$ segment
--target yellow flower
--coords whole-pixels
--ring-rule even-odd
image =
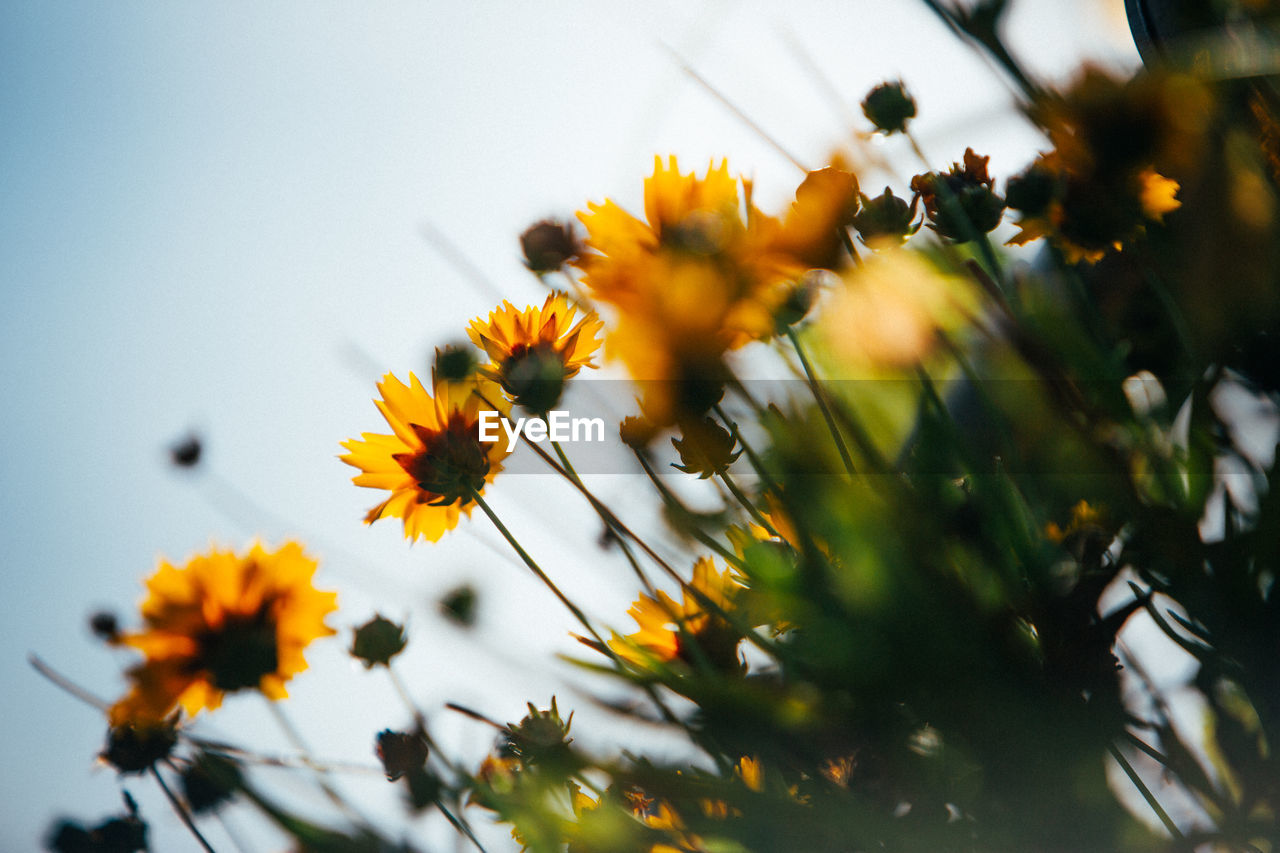
[[[179,704],[192,716],[203,708],[217,709],[226,693],[255,688],[272,700],[286,697],[285,682],[308,666],[302,653],[311,640],[336,633],[323,621],[336,607],[336,593],[319,591],[311,584],[316,565],[294,541],[271,553],[257,543],[243,556],[228,550],[213,549],[207,554],[197,555],[180,568],[165,561],[146,583],[148,594],[140,607],[146,630],[121,636],[120,642],[140,650],[147,659],[129,670],[130,692],[110,709],[111,723],[158,721]]]
[[[1118,252],[1143,234],[1147,224],[1163,222],[1164,215],[1182,206],[1176,196],[1180,188],[1178,182],[1162,175],[1150,166],[1126,175],[1100,177],[1092,174],[1072,172],[1059,152],[1050,152],[1039,157],[1025,172],[1009,180],[1009,205],[1020,210],[1019,231],[1006,245],[1022,245],[1043,237],[1048,238],[1063,254],[1068,263],[1097,263],[1112,251]]]
[[[563,293],[550,294],[541,308],[530,307],[522,312],[506,301],[489,315],[487,322],[482,318],[473,319],[467,332],[473,343],[485,351],[492,363],[481,368],[483,374],[501,385],[514,401],[537,413],[548,412],[559,399],[565,380],[575,375],[584,367],[595,367],[592,358],[601,345],[599,337],[603,324],[594,312],[588,310],[574,323],[577,310]]]
[[[586,285],[596,297],[620,308],[617,331],[609,335],[609,351],[622,359],[636,379],[677,379],[681,362],[713,363],[725,351],[773,334],[773,313],[783,296],[782,285],[804,269],[768,244],[779,225],[751,207],[748,187],[744,209],[737,179],[729,174],[727,163],[709,167],[704,177],[682,173],[674,156],[665,164],[657,157],[653,175],[644,182],[645,220],[637,219],[614,202],[592,203],[579,216],[588,230],[587,251],[578,261]]]
[[[915,253],[900,249],[883,249],[846,276],[845,286],[838,289],[817,327],[838,364],[843,378],[864,378],[907,369],[930,358],[939,347],[940,334],[963,326],[976,311],[976,295],[965,281],[945,275]]]
[[[814,266],[834,266],[843,248],[842,230],[847,228],[858,207],[858,186],[853,174],[834,167],[810,173],[797,192],[795,203],[781,220],[767,216],[752,205],[750,183],[731,176],[726,162],[709,166],[704,176],[682,173],[675,158],[657,159],[644,188],[644,219],[636,218],[612,201],[591,204],[579,216],[587,230],[586,250],[575,263],[584,273],[584,283],[594,296],[620,310],[606,342],[607,353],[624,361],[632,377],[645,383],[645,414],[663,426],[680,417],[704,413],[727,374],[722,361],[725,352],[774,335],[780,313],[803,273]]]
[[[411,372],[408,386],[389,373],[377,386],[382,398],[374,401],[394,432],[390,435],[366,433],[341,445],[351,452],[339,458],[363,472],[352,479],[357,486],[388,490],[392,495],[367,512],[366,524],[387,516],[402,518],[406,538],[436,541],[457,525],[461,513],[469,514],[474,506],[471,494],[482,492],[484,485],[496,476],[507,453],[496,414],[489,426],[495,441],[481,441],[481,412],[493,412],[492,405],[503,406],[497,384],[481,378],[459,399],[459,389],[443,383],[436,385],[434,399]]]
[[[740,636],[718,611],[732,611],[736,594],[744,588],[729,571],[718,572],[712,559],[703,557],[695,563],[690,588],[684,589],[681,604],[663,591],[657,591],[657,599],[643,594],[628,611],[641,630],[625,637],[615,634],[609,645],[620,657],[642,667],[651,661],[694,663],[704,659],[713,666],[728,669],[742,668],[737,651]],[[704,607],[703,598],[713,603],[716,607]]]
[[[1091,529],[1100,531],[1104,529],[1103,523],[1105,516],[1104,511],[1084,500],[1080,500],[1072,507],[1070,520],[1065,529],[1052,521],[1045,526],[1045,534],[1047,539],[1055,544],[1061,544],[1069,537]]]

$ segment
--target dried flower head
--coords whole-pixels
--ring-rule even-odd
[[[371,523],[386,516],[402,518],[406,538],[437,541],[475,506],[472,497],[496,476],[507,453],[504,441],[481,441],[479,423],[482,410],[504,412],[499,386],[482,379],[473,388],[461,389],[445,383],[436,383],[434,398],[412,373],[408,386],[389,373],[377,386],[382,398],[375,402],[394,432],[390,435],[366,433],[341,445],[350,452],[340,459],[363,472],[352,479],[356,485],[390,491],[392,495],[368,511],[364,522]]]
[[[568,766],[572,758],[570,746],[573,740],[569,735],[573,716],[571,712],[567,719],[560,716],[554,695],[547,710],[539,710],[531,703],[527,703],[528,713],[520,722],[508,725],[503,732],[503,753],[518,760],[523,767],[539,766],[562,769]]]
[[[164,561],[147,583],[148,595],[141,607],[145,630],[121,636],[121,642],[140,650],[147,659],[127,672],[132,686],[126,696],[110,709],[112,724],[157,722],[179,704],[191,716],[204,708],[217,709],[226,693],[253,689],[274,700],[287,696],[284,683],[307,667],[303,651],[314,639],[336,633],[324,623],[327,615],[336,609],[336,593],[316,590],[311,581],[317,565],[295,541],[271,553],[255,543],[245,555],[215,548],[208,553],[194,556],[182,568]]]

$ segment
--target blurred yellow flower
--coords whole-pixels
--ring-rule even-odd
[[[485,351],[492,363],[481,367],[481,373],[499,384],[516,402],[538,413],[545,413],[558,401],[565,380],[577,374],[584,367],[595,367],[592,358],[601,345],[600,335],[604,324],[594,312],[588,310],[574,323],[578,311],[565,294],[556,293],[548,296],[542,307],[530,307],[521,312],[507,301],[489,314],[488,321],[478,317],[470,322],[468,334],[473,343]]]
[[[956,329],[970,320],[977,305],[976,294],[964,280],[945,275],[915,253],[899,249],[887,249],[868,258],[845,278],[845,286],[839,289],[819,321],[818,330],[841,378],[872,378],[884,373],[909,368],[927,359],[937,349],[940,332]]]
[[[810,173],[797,191],[795,203],[781,220],[765,215],[751,203],[751,184],[731,176],[726,162],[709,166],[704,177],[682,173],[675,158],[655,158],[655,172],[645,181],[643,221],[613,202],[591,203],[578,215],[587,228],[586,252],[574,263],[584,272],[584,283],[594,296],[620,310],[606,343],[608,355],[622,359],[634,379],[652,383],[645,388],[646,415],[664,426],[680,416],[702,414],[714,399],[713,389],[725,381],[724,354],[749,342],[770,338],[797,279],[811,267],[836,266],[843,251],[844,234],[859,206],[857,178],[836,166]]]
[[[619,656],[639,666],[644,666],[651,661],[694,663],[703,659],[717,668],[732,669],[741,667],[737,649],[741,637],[718,611],[730,612],[734,606],[734,597],[743,587],[728,570],[718,572],[712,559],[703,557],[694,564],[692,583],[684,590],[680,604],[664,591],[657,591],[657,599],[643,594],[628,611],[641,630],[625,637],[615,634],[609,645]],[[705,607],[697,592],[716,606]]]
[[[437,384],[434,398],[411,372],[408,386],[389,373],[377,386],[382,399],[374,401],[394,432],[390,435],[366,433],[341,445],[351,452],[339,458],[363,472],[352,479],[356,485],[390,491],[392,495],[366,513],[366,524],[387,516],[402,518],[406,539],[436,541],[457,525],[461,513],[469,514],[474,506],[471,493],[480,493],[501,469],[501,462],[508,452],[497,427],[498,441],[482,441],[480,435],[481,411],[494,411],[493,406],[504,407],[498,385],[486,379],[478,379],[474,387]]]
[[[120,636],[119,642],[140,650],[147,659],[129,670],[130,691],[109,710],[113,725],[161,720],[178,704],[191,716],[204,708],[217,709],[225,693],[254,688],[273,700],[286,697],[285,682],[308,667],[302,652],[313,639],[336,633],[323,620],[336,609],[336,593],[316,590],[311,581],[317,565],[296,542],[289,542],[273,553],[255,543],[245,556],[215,548],[179,567],[164,561],[146,584],[148,593],[140,608],[145,630]]]
[[[674,156],[665,164],[657,157],[653,175],[644,182],[645,221],[636,218],[612,201],[591,204],[578,216],[586,226],[588,252],[578,262],[591,293],[623,310],[623,319],[640,316],[657,329],[670,324],[676,332],[710,335],[721,349],[738,346],[773,333],[771,318],[778,284],[801,270],[768,247],[760,225],[764,217],[747,202],[745,212],[738,193],[739,180],[729,174],[727,162],[708,167],[705,177],[682,173]],[[629,362],[627,351],[618,353]]]

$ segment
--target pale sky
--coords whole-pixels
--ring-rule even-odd
[[[428,710],[456,699],[504,720],[519,718],[525,700],[579,706],[553,653],[574,651],[568,618],[520,568],[489,549],[501,543],[479,514],[439,545],[408,546],[394,521],[366,528],[359,521],[376,494],[352,486],[337,443],[383,426],[371,402],[381,372],[426,372],[431,348],[462,337],[465,322],[496,304],[424,240],[424,227],[444,233],[508,299],[540,300],[538,286],[519,265],[516,235],[534,220],[611,196],[635,209],[654,154],[674,153],[699,170],[713,157],[754,178],[764,207],[781,207],[801,173],[678,68],[678,54],[807,165],[819,166],[854,125],[866,129],[856,105],[876,82],[902,77],[920,101],[919,135],[941,167],[974,145],[1001,179],[1020,170],[1043,144],[1012,112],[1000,81],[912,0],[814,0],[786,5],[765,2],[333,3],[10,2],[0,7],[0,101],[3,105],[0,350],[3,534],[0,546],[8,592],[0,600],[0,720],[0,850],[32,849],[57,813],[94,821],[120,810],[115,773],[92,765],[105,731],[101,715],[39,678],[25,662],[32,651],[107,700],[121,693],[120,659],[89,637],[85,617],[98,606],[116,608],[127,625],[158,555],[180,561],[214,541],[242,549],[256,534],[272,545],[297,535],[321,558],[321,584],[340,590],[342,611],[330,622],[346,630],[376,609],[411,623],[403,674]],[[622,568],[597,556],[588,510],[559,484],[523,474],[490,487],[492,502],[533,553],[556,567],[592,613],[621,628],[635,589]],[[286,708],[324,757],[373,765],[372,734],[408,722],[385,682],[348,664],[345,635],[316,646]],[[1085,56],[1130,66],[1136,59],[1117,1],[1085,3],[1015,1],[1012,42],[1033,69],[1060,78]],[[234,697],[206,728],[281,751],[283,744],[252,697]],[[483,591],[481,632],[465,636],[433,616],[430,601],[463,578]],[[154,850],[194,850],[194,844],[145,778],[127,781],[151,823]],[[179,476],[165,467],[165,445],[191,427],[207,435],[210,477]],[[445,740],[478,757],[492,735],[466,720],[434,713]],[[257,818],[237,811],[231,819],[262,851],[284,846]],[[350,784],[377,809],[393,809],[386,783],[371,773]],[[901,167],[900,195],[915,165],[894,142],[880,151]],[[606,495],[627,490],[622,478],[598,484]],[[208,824],[214,847],[229,847],[219,825]],[[283,775],[266,781],[290,793],[299,786]],[[588,714],[577,725],[585,742],[593,742]],[[877,191],[886,178],[867,175],[863,188]],[[233,490],[269,512],[258,515]]]

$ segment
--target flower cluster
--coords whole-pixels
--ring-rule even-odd
[[[580,671],[607,682],[575,712],[529,703],[515,723],[448,701],[442,707],[495,735],[484,757],[441,739],[436,714],[405,680],[418,630],[404,601],[347,622],[353,678],[385,678],[408,719],[369,727],[368,769],[397,787],[406,811],[487,850],[489,826],[534,853],[826,850],[1272,850],[1279,844],[1277,793],[1280,463],[1246,447],[1245,437],[1272,430],[1280,393],[1271,344],[1280,333],[1274,250],[1280,243],[1274,100],[1264,87],[1152,71],[1125,81],[1091,67],[1062,88],[1034,79],[1002,44],[1003,1],[929,5],[1006,72],[1051,148],[1013,175],[973,149],[869,197],[846,159],[806,173],[787,209],[770,215],[756,206],[753,185],[714,161],[701,174],[658,156],[638,216],[609,200],[533,225],[519,237],[528,275],[552,291],[539,305],[500,304],[437,354],[429,383],[388,373],[375,386],[386,429],[342,442],[355,484],[381,493],[363,521],[399,518],[407,540],[437,542],[477,508],[562,610]],[[210,550],[181,565],[164,562],[147,581],[138,630],[104,612],[91,619],[96,637],[142,656],[125,671],[126,693],[107,708],[108,737],[100,758],[123,774],[151,773],[206,850],[196,818],[236,802],[257,809],[306,850],[410,850],[349,801],[286,721],[290,743],[343,824],[330,828],[293,814],[264,789],[253,763],[291,764],[204,735],[198,727],[232,693],[282,699],[311,642],[335,633],[336,594],[315,588],[317,562],[291,541],[276,549]],[[636,403],[607,448],[632,468],[621,498],[604,497],[561,442],[524,437],[560,490],[537,498],[598,536],[599,552],[572,560],[624,585],[613,612],[574,589],[566,549],[527,548],[486,499],[529,419],[547,422],[606,356],[625,368]],[[861,102],[871,137],[925,160],[912,128],[921,105],[900,80],[875,87]],[[126,815],[90,828],[65,820],[49,838],[52,850],[146,849],[146,828],[130,798]],[[441,596],[437,609],[457,632],[485,630],[470,579]],[[1196,673],[1171,689],[1148,666],[1179,649]],[[604,747],[591,711],[617,716],[635,739],[623,748]],[[1000,246],[1010,209],[1018,229],[1006,245],[1048,241],[1038,258]],[[171,448],[174,466],[203,466],[199,438]],[[1156,653],[1126,644],[1128,630],[1142,630]],[[756,365],[789,380],[753,384]]]

